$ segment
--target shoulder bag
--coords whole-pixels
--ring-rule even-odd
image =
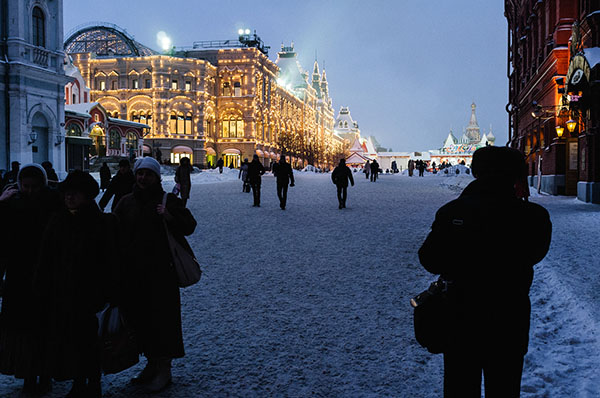
[[[450,321],[450,301],[448,295],[448,289],[449,283],[441,277],[431,284],[428,289],[419,294],[409,301],[414,310],[413,314],[415,338],[420,345],[425,348],[431,353],[436,354],[443,353],[447,347],[449,334],[448,326]]]

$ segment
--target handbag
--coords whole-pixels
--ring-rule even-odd
[[[448,292],[449,282],[440,277],[439,279],[431,284],[428,289],[419,294],[409,301],[414,310],[413,315],[415,338],[419,344],[433,354],[443,353],[448,345],[449,337],[448,326],[451,320],[450,312],[451,308]]]
[[[180,238],[186,242],[185,246],[176,239],[170,231],[165,219],[163,216],[163,221],[172,258],[172,264],[176,272],[179,287],[187,287],[196,283],[200,280],[202,273],[200,266],[184,236]],[[163,194],[163,200],[162,204],[166,209],[167,193]]]
[[[99,322],[99,329],[98,333],[101,344],[101,366],[104,374],[111,374],[118,373],[131,367],[139,362],[139,348],[133,332],[130,328],[128,328],[118,307],[107,305],[105,309],[98,314]]]

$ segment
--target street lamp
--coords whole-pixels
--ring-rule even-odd
[[[573,133],[575,130],[577,123],[575,120],[571,119],[566,122],[567,128],[570,133]]]
[[[563,137],[562,136],[564,132],[564,127],[563,127],[559,125],[560,126],[556,126],[556,130],[557,136],[559,139]]]
[[[64,139],[64,136],[60,133],[56,135],[55,147],[61,145]]]

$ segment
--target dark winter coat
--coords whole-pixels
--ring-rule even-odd
[[[101,179],[100,188],[104,189],[108,188],[111,178],[111,173],[110,169],[107,165],[103,165],[100,169],[100,181]]]
[[[43,329],[46,340],[47,355],[45,363],[48,375],[60,380],[73,379],[79,374],[79,367],[92,363],[98,346],[98,324],[96,315],[109,301],[116,302],[120,255],[117,250],[118,229],[115,215],[102,213],[94,201],[73,213],[64,208],[48,223],[42,243],[40,261],[35,277],[34,289],[43,310]]]
[[[265,173],[265,169],[258,159],[253,159],[250,163],[248,167],[248,180],[251,185],[261,185],[261,176]]]
[[[354,186],[354,181],[353,177],[352,172],[348,166],[344,165],[342,166],[338,165],[332,173],[331,177],[334,184],[341,187],[348,187],[348,183],[350,180],[351,185]]]
[[[175,182],[180,184],[180,194],[182,199],[186,199],[190,197],[191,183],[191,178],[192,166],[181,165],[177,167],[175,175]]]
[[[33,278],[40,251],[40,246],[43,232],[53,213],[59,209],[61,203],[58,193],[45,187],[36,199],[19,196],[0,203],[0,218],[2,225],[0,232],[0,240],[2,244],[0,252],[0,280],[5,274],[5,281],[3,289],[2,308],[0,314],[0,373],[13,374],[21,378],[25,376],[24,372],[30,372],[32,363],[32,355],[37,355],[32,344],[37,345],[40,308],[34,298],[33,289]]]
[[[100,208],[104,209],[114,194],[114,198],[110,209],[114,211],[118,203],[122,197],[132,192],[133,186],[135,183],[135,177],[134,172],[130,171],[124,174],[119,172],[113,177],[108,186],[99,203]]]
[[[163,191],[159,184],[155,189],[140,190],[136,185],[133,192],[123,197],[114,212],[119,220],[124,238],[121,243],[121,250],[123,254],[123,277],[125,289],[123,293],[123,309],[131,320],[143,353],[148,357],[159,357],[176,358],[184,356],[179,289],[175,272],[171,263],[171,257],[162,216],[157,213],[156,208],[163,201]],[[167,222],[173,235],[180,238],[192,234],[196,226],[196,222],[190,211],[183,206],[183,202],[173,194],[167,196],[167,210],[171,217]]]
[[[370,171],[374,174],[378,174],[379,172],[380,167],[377,161],[374,160],[371,165]]]
[[[294,177],[292,168],[290,164],[286,162],[281,162],[281,161],[274,166],[274,171],[278,185],[288,185],[289,183],[294,184]]]
[[[450,349],[459,351],[467,347],[486,353],[500,350],[526,354],[528,343],[530,311],[529,291],[533,276],[533,266],[543,259],[548,250],[551,237],[551,225],[548,212],[542,206],[517,199],[513,187],[509,184],[502,186],[493,181],[478,180],[467,186],[459,198],[443,206],[437,213],[430,233],[419,251],[420,262],[430,273],[439,274],[452,281],[449,291],[453,304],[453,324],[446,325],[450,338]]]

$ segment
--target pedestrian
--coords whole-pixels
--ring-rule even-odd
[[[178,197],[171,193],[167,194],[165,207],[163,203],[165,193],[161,184],[161,169],[157,161],[150,157],[137,159],[134,168],[136,181],[132,193],[125,195],[119,202],[114,212],[119,221],[120,228],[124,237],[120,242],[120,252],[123,257],[122,277],[124,289],[121,293],[121,307],[133,330],[140,345],[141,352],[147,359],[146,367],[131,382],[142,385],[147,392],[156,392],[165,388],[171,381],[171,359],[184,357],[179,287],[176,274],[172,265],[171,254],[165,229],[165,225],[177,241],[193,233],[196,227],[196,222],[192,214]]]
[[[190,159],[187,157],[182,157],[180,160],[180,166],[177,167],[175,175],[175,181],[179,186],[180,196],[185,207],[190,196],[191,186],[191,174],[193,169],[191,165]]]
[[[53,167],[52,163],[49,161],[45,161],[41,163],[41,165],[44,169],[46,172],[47,177],[48,181],[48,185],[51,187],[56,187],[59,181],[59,178]]]
[[[116,293],[118,263],[117,246],[118,229],[115,215],[102,213],[94,200],[99,192],[99,185],[92,176],[80,170],[74,170],[57,187],[64,197],[64,207],[50,220],[42,240],[40,262],[35,275],[34,290],[43,311],[43,328],[46,344],[45,373],[57,380],[73,380],[72,388],[66,397],[101,397],[101,370],[97,312],[101,311]]]
[[[414,173],[415,165],[414,161],[411,158],[408,163],[408,171],[409,177],[412,177]]]
[[[533,278],[533,266],[543,259],[549,248],[551,237],[551,225],[548,212],[542,206],[524,201],[516,196],[515,183],[520,180],[525,164],[522,154],[511,148],[490,146],[478,149],[472,156],[472,169],[475,180],[464,189],[459,198],[448,203],[438,210],[431,231],[419,251],[419,259],[424,268],[434,274],[440,274],[448,282],[447,295],[449,300],[451,320],[443,325],[448,341],[444,351],[444,397],[481,397],[481,378],[483,372],[486,397],[519,397],[524,355],[527,351],[529,334],[530,302],[528,294]],[[450,254],[455,248],[455,241],[447,236],[463,237],[472,236],[485,237],[486,241],[495,242],[502,250],[492,250],[486,245],[474,245],[468,257]],[[535,232],[531,232],[531,225],[535,225]]]
[[[258,155],[254,154],[252,162],[248,165],[248,180],[253,192],[253,207],[260,207],[260,196],[261,180],[261,176],[265,173],[265,169],[263,165],[259,161]]]
[[[99,171],[100,173],[100,189],[101,189],[103,193],[107,188],[110,182],[111,178],[111,172],[106,162],[103,162],[102,166],[101,166]]]
[[[426,163],[424,161],[420,160],[419,161],[418,169],[419,173],[419,176],[422,177],[424,176],[424,172],[426,168]]]
[[[224,165],[224,162],[222,158],[219,158],[216,164],[216,167],[218,167],[220,173],[222,174]]]
[[[371,182],[376,182],[379,173],[380,167],[377,161],[377,160],[374,159],[371,165]]]
[[[5,278],[2,296],[2,307],[0,313],[0,373],[25,380],[20,397],[30,397],[47,392],[50,387],[50,379],[43,372],[42,364],[43,356],[43,337],[39,327],[42,312],[34,299],[33,279],[40,253],[40,248],[43,232],[53,213],[59,209],[61,203],[57,192],[48,188],[45,170],[38,164],[26,164],[18,171],[15,184],[8,185],[0,196],[0,217],[3,227],[0,231],[0,239],[3,248],[0,252],[0,279]]]
[[[331,177],[333,182],[337,188],[337,194],[339,205],[339,209],[347,208],[346,207],[347,192],[348,182],[354,187],[354,180],[352,174],[352,172],[345,162],[345,158],[341,158],[338,165],[334,170]]]
[[[18,161],[15,161],[11,162],[11,170],[5,173],[3,177],[2,184],[2,190],[6,189],[7,186],[11,184],[15,184],[17,182],[17,178],[20,168],[20,164]]]
[[[248,181],[248,171],[249,163],[247,158],[245,158],[241,166],[240,167],[240,171],[238,177],[238,179],[242,178],[241,179],[243,183],[243,192],[248,193],[250,192],[250,185]]]
[[[111,211],[113,211],[121,198],[125,195],[132,192],[133,187],[135,183],[135,177],[131,169],[129,160],[123,158],[119,163],[119,170],[116,175],[112,178],[99,202],[99,207],[103,212],[110,199],[114,196],[111,207]]]
[[[275,174],[277,181],[277,193],[280,203],[280,208],[284,211],[286,207],[288,186],[294,187],[294,177],[292,168],[290,164],[286,162],[286,157],[282,153],[278,164],[274,165],[275,169]]]
[[[364,172],[367,180],[369,180],[369,178],[371,170],[371,164],[369,160],[366,161],[364,168]]]

